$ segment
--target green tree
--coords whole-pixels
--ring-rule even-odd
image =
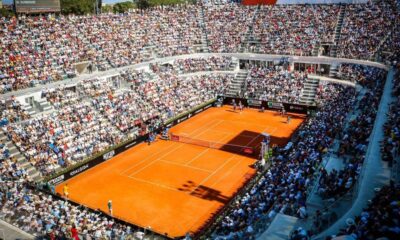
[[[113,9],[115,13],[122,13],[126,12],[130,9],[134,8],[135,6],[132,2],[126,1],[128,2],[122,2],[114,4]]]
[[[150,4],[148,0],[137,0],[136,3],[136,4],[139,9],[143,9],[142,10],[150,7]]]
[[[61,0],[61,12],[64,14],[75,14],[79,15],[90,14],[94,14],[96,7],[95,9],[96,0]]]
[[[106,13],[113,12],[113,6],[111,5],[104,5],[106,6],[102,6],[102,13]]]
[[[14,12],[8,9],[2,8],[0,8],[0,17],[6,17],[8,18],[14,16]]]

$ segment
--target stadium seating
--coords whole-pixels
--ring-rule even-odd
[[[306,77],[306,74],[302,72],[290,72],[286,70],[280,69],[275,69],[275,67],[265,68],[259,68],[255,67],[250,69],[250,73],[247,80],[247,90],[246,94],[249,98],[253,98],[266,101],[285,102],[295,103],[299,103],[301,91]]]
[[[280,5],[272,7],[268,6],[263,6],[260,10],[255,21],[254,30],[254,38],[262,44],[254,49],[255,52],[276,54],[295,55],[311,55],[313,48],[319,45],[322,41],[333,42],[334,33],[339,7],[338,5]]]
[[[97,16],[24,17],[17,20],[4,18],[0,20],[1,53],[0,58],[0,92],[7,92],[72,77],[77,74],[74,64],[87,61],[91,62],[93,70],[106,70],[149,60],[154,58],[193,53],[203,51],[202,44],[206,44],[211,52],[225,52],[234,53],[243,51],[243,47],[248,41],[259,42],[249,48],[253,52],[276,54],[309,55],[323,42],[333,43],[339,9],[339,5],[288,5],[269,7],[242,6],[235,4],[225,4],[219,5],[207,4],[203,5],[188,5],[175,7],[153,8],[145,12],[135,11],[123,15],[109,14]],[[389,46],[397,46],[398,38],[393,23],[397,16],[391,0],[383,0],[370,4],[364,10],[364,5],[348,5],[338,46],[339,57],[368,59],[379,50],[386,52]],[[393,37],[386,38],[386,30],[391,30]],[[376,31],[369,31],[375,26],[382,26]],[[397,55],[389,54],[391,59]],[[382,39],[387,40],[380,45]]]
[[[349,219],[347,223],[347,227],[340,230],[336,236],[349,236],[354,239],[396,239],[398,236],[398,230],[399,226],[397,214],[399,210],[399,205],[398,203],[400,187],[391,182],[390,186],[385,186],[377,191],[376,195],[369,203],[367,207],[363,209],[360,215],[355,217],[355,219]]]
[[[104,214],[75,205],[37,189],[24,165],[32,166],[45,177],[79,163],[127,139],[133,139],[157,129],[169,120],[227,92],[238,73],[232,69],[234,58],[223,56],[165,58],[173,56],[202,52],[219,53],[237,53],[246,51],[264,54],[301,55],[311,56],[322,43],[337,46],[338,57],[358,59],[379,60],[398,65],[400,38],[396,23],[399,15],[392,0],[379,0],[365,4],[321,5],[244,6],[232,3],[185,5],[151,8],[145,11],[134,10],[125,14],[103,14],[96,16],[40,16],[0,19],[0,95],[42,85],[36,94],[51,103],[52,109],[42,114],[31,114],[24,106],[22,97],[0,97],[0,125],[2,132],[0,144],[0,217],[27,232],[52,239],[64,239],[70,237],[72,231],[78,231],[83,239],[142,239],[145,233],[124,223],[118,223]],[[254,239],[266,227],[265,223],[281,213],[304,219],[308,217],[307,199],[311,187],[317,186],[317,192],[324,199],[336,199],[351,191],[359,178],[384,87],[386,70],[358,64],[339,63],[336,78],[354,83],[363,90],[356,93],[355,88],[331,83],[318,85],[315,102],[318,108],[299,128],[286,148],[275,148],[269,169],[258,169],[260,178],[248,191],[238,196],[238,200],[227,207],[221,218],[210,226],[212,239]],[[308,76],[307,72],[290,70],[280,64],[273,66],[250,66],[243,86],[244,97],[258,100],[299,104]],[[352,225],[340,233],[351,234],[361,239],[376,238],[384,235],[391,238],[400,227],[394,216],[398,211],[398,187],[392,186],[382,189]],[[399,98],[392,104],[384,130],[385,136],[381,146],[382,160],[394,165],[399,152]],[[83,74],[125,67],[115,71],[115,78],[89,75],[75,84],[52,86],[46,84],[78,76],[75,64],[87,62],[92,67]],[[338,155],[347,159],[342,170],[327,171],[321,163],[323,157],[337,139],[339,148]],[[15,145],[28,162],[22,163],[12,155],[10,143]],[[338,41],[337,16],[344,7],[344,20]],[[397,72],[392,97],[399,97],[399,76]],[[155,60],[140,70],[125,66]],[[349,121],[347,114],[353,110],[357,115]]]
[[[339,44],[339,52],[338,56],[341,57],[363,59],[371,59],[376,52],[377,48],[384,39],[389,31],[394,31],[396,27],[394,25],[396,17],[396,8],[393,1],[380,0],[375,3],[370,2],[367,4],[355,4],[346,6],[346,12],[343,27]],[[374,32],[371,35],[370,32]]]

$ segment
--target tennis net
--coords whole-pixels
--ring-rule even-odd
[[[172,133],[170,133],[170,140],[177,142],[179,142],[196,145],[205,147],[210,148],[231,152],[242,154],[251,155],[255,155],[256,153],[255,149],[253,147],[237,145],[233,144],[222,143],[209,141],[198,139],[191,138],[186,136],[177,135]]]

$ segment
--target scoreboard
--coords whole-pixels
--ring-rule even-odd
[[[39,13],[56,12],[60,12],[61,10],[60,4],[60,0],[15,0],[15,8],[17,13]]]

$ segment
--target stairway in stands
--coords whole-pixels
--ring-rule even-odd
[[[31,116],[34,116],[32,115],[36,114],[36,110],[34,109],[32,105],[26,102],[21,102],[20,100],[21,108],[25,111]]]
[[[201,51],[205,53],[206,53],[210,52],[209,47],[209,45],[207,33],[207,27],[205,23],[205,19],[204,14],[205,16],[204,10],[204,6],[203,6],[198,10],[199,18],[199,23],[202,30],[201,33]]]
[[[343,25],[346,8],[345,5],[342,5],[341,4],[336,27],[335,29],[334,42],[334,43],[331,47],[329,55],[331,57],[337,57],[337,53],[338,47],[340,41],[341,33]],[[339,65],[337,64],[333,64],[330,66],[329,77],[336,77],[337,73],[338,73]]]
[[[226,93],[227,96],[236,97],[241,96],[243,93],[242,89],[244,88],[246,80],[248,73],[247,71],[242,71],[244,70],[237,72],[236,76],[235,77],[229,86],[229,87]]]
[[[1,129],[0,132],[0,142],[4,143],[6,145],[10,152],[10,156],[11,158],[16,160],[16,163],[24,169],[31,178],[32,180],[37,181],[41,179],[41,175],[40,174],[32,164],[28,162],[24,155],[22,154],[14,144]]]
[[[52,110],[53,109],[52,105],[48,102],[46,98],[42,98],[40,99],[35,101],[36,107],[42,112],[47,112]]]
[[[312,105],[315,103],[315,99],[317,91],[317,89],[319,85],[319,79],[317,79],[307,78],[307,79],[304,84],[304,86],[302,90],[300,98],[300,102],[301,104]]]
[[[230,64],[229,65],[229,70],[231,71],[235,71],[239,69],[239,59],[235,58],[232,58],[232,60]]]
[[[240,47],[239,51],[242,52],[257,52],[255,51],[250,51],[249,48],[251,44],[254,44],[259,47],[260,41],[256,39],[255,38],[253,34],[253,26],[255,25],[254,23],[257,17],[260,7],[261,6],[258,6],[255,11],[253,17],[251,21],[251,23],[248,28],[247,31],[242,38],[241,46]],[[257,47],[256,47],[257,49],[259,48]]]
[[[318,56],[319,54],[319,50],[321,45],[320,44],[316,44],[313,48],[312,52],[312,56]]]
[[[339,43],[341,35],[341,31],[343,26],[344,18],[346,9],[345,5],[341,5],[335,30],[334,41],[334,45],[332,45],[330,52],[330,56],[333,57],[337,57],[337,47]]]

